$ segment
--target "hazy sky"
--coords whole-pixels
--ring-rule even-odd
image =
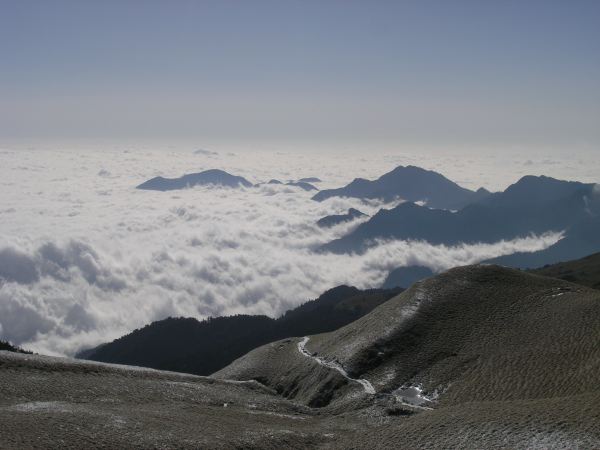
[[[495,148],[555,148],[597,153],[600,149],[600,0],[534,1],[286,1],[116,1],[0,0],[0,144],[105,140],[157,142],[189,141],[203,145],[223,141],[239,141],[250,147],[269,141],[300,145],[393,147],[412,146],[472,149]]]

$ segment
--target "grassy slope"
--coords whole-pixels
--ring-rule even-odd
[[[565,398],[550,398],[496,402],[479,402],[443,408],[406,417],[392,417],[384,425],[365,429],[358,435],[346,435],[337,444],[339,448],[356,449],[367,447],[377,449],[404,448],[417,449],[447,449],[451,448],[484,449],[583,449],[600,447],[600,396],[598,392]]]
[[[398,446],[422,447],[491,446],[596,446],[600,444],[600,345],[600,292],[559,280],[492,266],[473,266],[456,269],[419,283],[357,321],[334,332],[311,337],[307,347],[322,357],[338,360],[353,377],[367,379],[374,385],[380,396],[408,383],[422,384],[428,393],[438,389],[441,394],[434,410],[392,419],[388,425],[365,431],[364,441],[344,441],[348,447],[361,447],[356,442],[377,444],[381,447]],[[258,379],[290,398],[337,413],[364,405],[366,401],[355,383],[349,383],[335,373],[298,356],[295,340],[286,340],[257,349],[216,374],[217,378]]]
[[[439,404],[448,405],[474,401],[488,401],[567,396],[595,390],[600,378],[600,292],[562,281],[492,266],[475,266],[454,269],[424,281],[355,322],[335,332],[323,335],[314,340],[310,349],[337,359],[356,377],[367,378],[381,391],[389,391],[405,383],[418,382],[430,390],[438,389],[444,391]]]
[[[532,270],[533,273],[550,277],[558,278],[591,287],[596,289],[600,289],[600,253],[595,253],[584,258],[573,261],[561,262],[556,264],[543,267],[538,269]]]
[[[0,447],[4,449],[47,448],[250,448],[278,449],[287,448],[309,448],[328,443],[357,426],[357,421],[321,420],[308,408],[294,404],[276,395],[257,383],[242,384],[189,375],[59,358],[24,355],[0,351]]]

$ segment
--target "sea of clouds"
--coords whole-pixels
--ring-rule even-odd
[[[130,149],[104,150],[0,150],[0,338],[45,354],[67,355],[115,338],[151,322],[170,316],[188,316],[200,318],[241,313],[278,315],[336,285],[349,284],[362,288],[378,287],[392,268],[415,264],[426,265],[437,271],[517,251],[533,251],[545,248],[560,239],[558,233],[506,242],[452,247],[434,246],[420,242],[383,242],[362,255],[316,254],[313,249],[348,232],[361,221],[323,230],[314,223],[324,215],[344,213],[350,206],[372,215],[380,208],[395,206],[352,199],[332,199],[318,204],[309,198],[314,194],[291,186],[267,185],[245,189],[206,187],[167,192],[135,190],[136,185],[156,175],[174,176],[218,167],[258,183],[275,177],[283,181],[316,175],[324,181],[319,187],[338,187],[358,176],[374,178],[401,164],[415,164],[439,171],[471,188],[502,189],[525,173],[535,173],[528,161],[518,161],[504,170],[493,170],[493,159],[472,160],[467,164],[448,158],[395,155],[362,156],[273,153],[227,153],[208,150]]]

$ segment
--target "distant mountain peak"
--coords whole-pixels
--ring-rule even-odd
[[[319,250],[337,253],[362,252],[379,239],[420,240],[435,245],[441,244],[446,245],[489,243],[552,232],[564,232],[566,237],[548,249],[530,254],[508,256],[502,257],[499,261],[531,267],[531,263],[555,262],[560,257],[576,258],[600,249],[597,231],[589,233],[593,219],[600,215],[600,198],[593,195],[595,185],[569,181],[563,181],[548,177],[527,176],[510,186],[505,191],[492,194],[479,190],[473,194],[482,198],[456,212],[420,206],[412,202],[404,202],[391,209],[383,209],[344,236],[321,246]]]
[[[429,207],[444,209],[459,209],[474,201],[479,200],[484,192],[477,193],[462,187],[436,172],[415,166],[398,166],[391,171],[374,180],[369,180],[362,178],[356,178],[350,183],[344,187],[336,189],[323,190],[312,198],[317,201],[322,201],[332,197],[348,197],[366,199],[381,199],[385,201],[392,201],[399,198],[408,201],[426,201]]]
[[[322,180],[316,177],[307,177],[299,179],[298,178],[297,182],[314,183],[318,183],[322,182]]]
[[[236,176],[219,169],[211,169],[202,172],[187,174],[180,177],[171,179],[159,176],[151,179],[137,186],[137,189],[148,190],[166,191],[183,189],[200,185],[212,185],[230,187],[234,188],[241,187],[251,187],[254,185],[241,176]]]
[[[350,208],[346,214],[334,215],[325,216],[317,221],[317,226],[326,228],[334,226],[341,223],[348,222],[361,217],[366,217],[367,215],[358,210],[354,208]]]
[[[299,181],[295,182],[291,181],[284,184],[291,186],[298,187],[306,191],[319,190],[315,186],[307,182]]]

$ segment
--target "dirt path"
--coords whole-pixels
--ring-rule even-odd
[[[298,349],[300,353],[307,357],[311,358],[319,364],[328,368],[333,369],[337,371],[348,380],[355,382],[361,385],[366,393],[373,396],[376,392],[373,386],[368,380],[364,379],[357,379],[350,377],[340,364],[334,361],[327,361],[310,353],[306,348],[306,345],[309,340],[309,337],[304,337],[298,344]]]

